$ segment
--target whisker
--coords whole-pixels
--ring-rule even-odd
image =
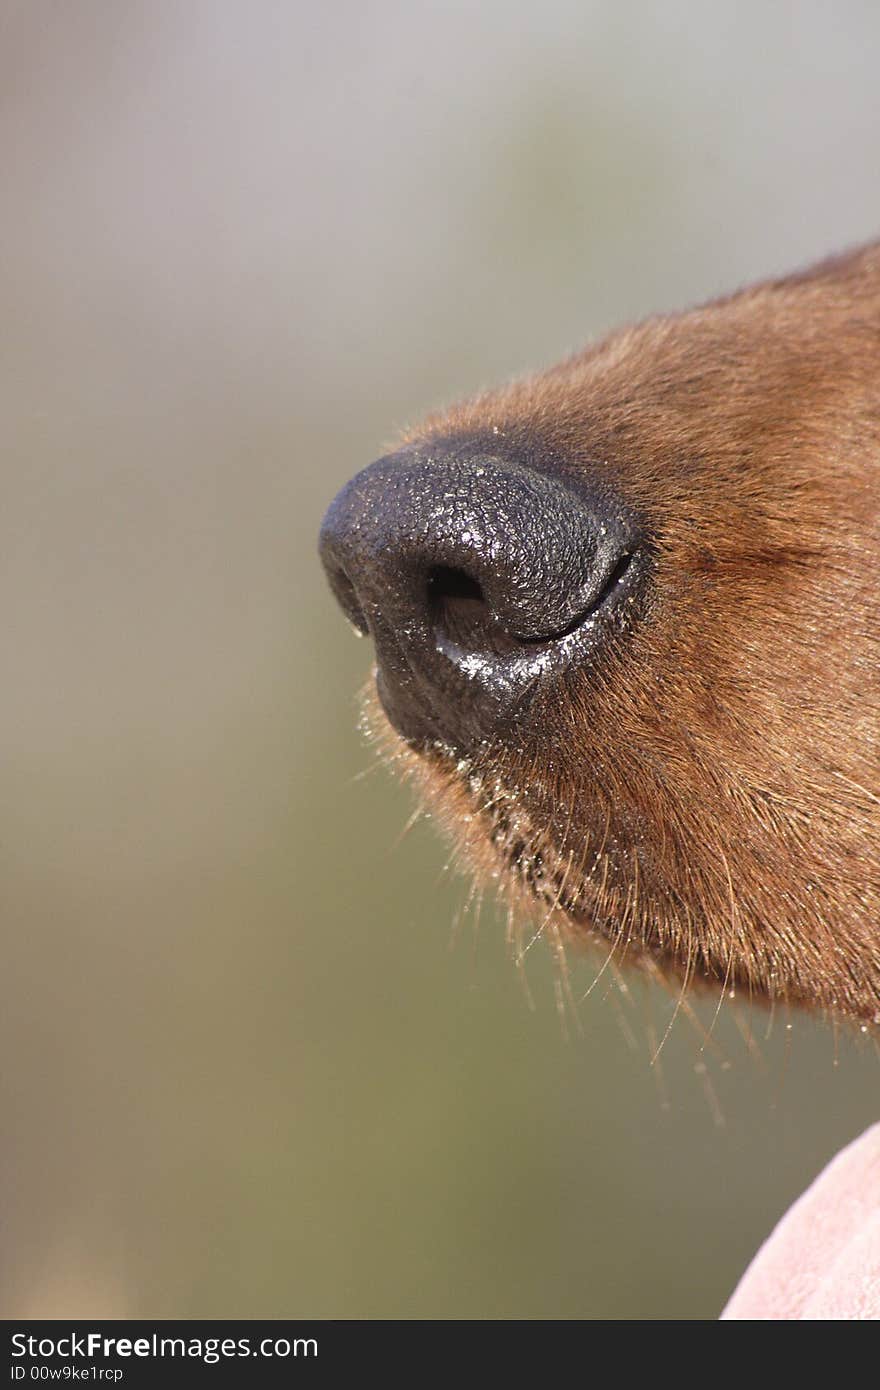
[[[414,810],[405,823],[398,835],[392,842],[390,848],[395,853],[420,819],[426,816],[426,811],[424,807],[419,805]]]
[[[699,1061],[694,1068],[695,1072],[700,1078],[713,1121],[717,1129],[725,1127],[726,1120],[710,1076],[708,1068],[704,1061]]]

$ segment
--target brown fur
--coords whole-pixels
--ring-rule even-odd
[[[880,585],[880,245],[693,310],[630,327],[538,376],[487,394],[432,419],[409,440],[491,431],[603,474],[649,523],[655,544],[647,610],[593,667],[558,681],[527,741],[488,745],[466,761],[438,749],[417,755],[393,737],[376,703],[371,718],[422,787],[479,874],[505,881],[516,897],[543,903],[540,919],[562,940],[597,934],[682,976],[743,987],[755,997],[807,1004],[867,1023],[880,1021]]]

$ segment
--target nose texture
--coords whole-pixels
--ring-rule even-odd
[[[371,465],[353,478],[331,504],[321,530],[320,551],[334,593],[357,630],[373,635],[377,652],[379,693],[389,717],[403,735],[415,741],[437,739],[460,747],[494,732],[524,709],[542,678],[582,657],[596,628],[599,613],[626,584],[635,538],[632,521],[608,493],[549,475],[512,458],[496,456],[476,443],[409,446]]]

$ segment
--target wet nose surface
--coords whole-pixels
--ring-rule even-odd
[[[354,477],[331,503],[322,527],[319,550],[335,595],[355,628],[372,636],[376,646],[379,693],[388,716],[403,735],[415,741],[438,740],[460,747],[495,732],[524,709],[542,678],[584,658],[604,614],[625,599],[636,542],[634,526],[621,507],[596,489],[580,488],[475,445],[411,446],[378,461]]]

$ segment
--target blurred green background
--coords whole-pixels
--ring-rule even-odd
[[[0,2],[0,270],[2,394],[0,889],[5,927],[2,997],[2,1308],[4,1316],[714,1317],[770,1225],[834,1150],[878,1116],[876,1053],[809,1021],[723,1010],[710,1045],[680,1016],[655,1068],[649,1062],[675,1002],[659,991],[599,986],[562,1027],[547,952],[529,955],[530,1008],[491,909],[451,931],[467,890],[444,870],[446,850],[423,825],[397,844],[410,805],[357,736],[355,694],[370,665],[326,593],[314,552],[320,515],[339,485],[425,410],[566,353],[614,322],[697,300],[873,235],[880,225],[880,10],[868,4],[639,4],[600,0],[309,4],[207,0],[58,4]],[[575,994],[585,993],[595,963],[575,967]]]

